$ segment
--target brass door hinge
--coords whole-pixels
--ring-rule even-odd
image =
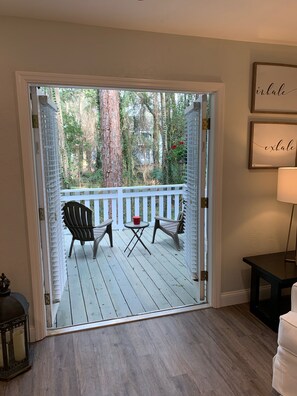
[[[45,305],[50,305],[50,294],[49,293],[45,293],[44,295]]]
[[[44,208],[39,208],[39,219],[40,221],[44,221],[45,219],[45,212]]]
[[[36,115],[32,114],[32,127],[35,128],[39,128],[39,126],[38,115]]]
[[[206,118],[202,119],[202,130],[209,130],[210,128],[210,118]]]
[[[201,271],[201,273],[200,280],[203,281],[208,281],[208,271],[203,271],[205,270]]]
[[[208,198],[206,197],[201,197],[201,208],[208,208]]]

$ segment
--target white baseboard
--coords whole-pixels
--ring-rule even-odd
[[[221,307],[226,306],[239,304],[246,303],[250,301],[250,289],[243,289],[241,290],[226,292],[221,294]],[[268,285],[263,285],[261,286],[260,287],[260,299],[266,299],[270,298],[270,286]]]
[[[221,307],[226,306],[240,304],[249,302],[250,296],[250,290],[248,289],[245,289],[241,290],[233,291],[229,292],[225,292],[221,294]]]

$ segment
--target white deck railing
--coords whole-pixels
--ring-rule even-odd
[[[74,189],[66,189],[61,191],[61,199],[62,203],[74,200],[82,203],[93,210],[94,216],[94,223],[97,224],[108,218],[113,218],[113,229],[124,229],[124,223],[132,221],[132,216],[136,215],[140,216],[142,220],[146,221],[153,225],[155,216],[157,215],[166,217],[176,219],[183,206],[183,200],[185,192],[185,184],[176,184],[174,185],[142,186],[111,188],[96,188]]]

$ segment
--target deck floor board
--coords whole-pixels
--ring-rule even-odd
[[[118,262],[126,276],[139,298],[144,309],[143,312],[149,312],[157,310],[158,308],[147,289],[146,289],[145,285],[138,276],[135,270],[135,264],[136,266],[135,258],[131,256],[128,258],[124,255],[119,256],[112,248],[112,254],[117,258]],[[117,243],[118,247],[123,248],[122,241],[119,236]]]
[[[157,306],[157,309],[166,309],[171,307],[170,303],[167,300],[164,296],[162,292],[151,278],[148,272],[144,268],[142,264],[140,264],[144,262],[144,258],[145,254],[148,254],[143,247],[139,255],[138,247],[135,247],[135,253],[134,250],[128,259],[135,258],[134,265],[134,270],[136,274],[144,285],[151,296],[153,300]],[[123,238],[123,242],[121,242],[119,246],[124,250],[125,246],[129,243],[130,238],[127,235],[127,231],[123,231],[120,236]]]
[[[57,323],[59,323],[61,328],[62,327],[69,326],[69,323],[72,323],[72,318],[69,294],[69,288],[68,279],[67,279],[64,291],[64,294],[60,304],[59,303],[59,308],[57,312]]]
[[[93,259],[92,257],[87,257],[88,262],[90,271],[93,281],[93,283],[98,303],[104,320],[111,319],[117,317],[116,313],[110,294],[103,277],[100,266],[98,265],[98,261]]]
[[[111,297],[116,313],[118,317],[123,317],[130,316],[132,313],[126,301],[121,289],[118,284],[117,280],[113,272],[110,267],[109,262],[107,258],[110,253],[108,252],[105,256],[105,251],[110,249],[105,246],[101,249],[98,252],[96,260],[97,260],[99,265],[107,288]],[[92,249],[89,243],[88,247],[89,249],[89,257],[92,253]]]
[[[82,288],[84,297],[85,306],[88,322],[92,322],[102,320],[102,314],[97,299],[89,269],[88,263],[86,259],[88,255],[85,251],[85,247],[79,250],[81,251],[76,251],[77,259],[77,264]],[[78,257],[78,252],[84,253],[84,255]]]
[[[183,262],[183,250],[177,251],[171,238],[161,232],[157,233],[155,243],[151,244],[153,228],[146,228],[142,237],[144,243],[150,251],[151,256],[139,242],[128,258],[129,251],[123,252],[133,235],[131,230],[113,231],[114,248],[110,247],[107,235],[100,243],[96,259],[92,259],[92,244],[88,242],[82,247],[78,241],[75,242],[72,257],[67,259],[68,278],[57,315],[56,322],[56,327],[63,327],[110,319],[121,318],[144,313],[196,304],[198,292],[197,284],[193,282]],[[68,250],[71,239],[69,235],[65,235],[65,249]]]
[[[86,313],[84,300],[82,287],[81,286],[80,279],[77,266],[76,253],[76,249],[69,260],[68,258],[67,265],[68,272],[69,290],[69,297],[72,315],[72,324],[76,325],[77,324],[83,323],[88,321]],[[63,299],[64,296],[62,296],[62,302],[64,302]],[[63,293],[65,295],[65,289]]]
[[[138,255],[139,259],[144,271],[146,271],[156,285],[162,292],[164,296],[169,302],[171,305],[176,307],[185,305],[196,304],[197,302],[183,287],[184,284],[193,286],[186,277],[180,277],[180,273],[176,271],[176,267],[172,263],[165,254],[155,256],[155,254],[150,255],[144,250],[142,256]],[[174,248],[177,255],[182,255]],[[168,249],[172,249],[171,245]],[[154,250],[156,248],[152,245]],[[164,263],[164,267],[162,263]]]

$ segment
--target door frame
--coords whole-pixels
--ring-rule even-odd
[[[84,87],[145,90],[203,93],[211,93],[211,118],[209,166],[209,196],[213,198],[209,200],[209,286],[209,305],[216,308],[220,306],[221,294],[221,234],[222,200],[222,173],[223,151],[223,123],[225,87],[223,83],[213,82],[203,82],[142,79],[63,74],[36,72],[16,71],[16,78],[17,96],[19,115],[19,121],[25,194],[25,200],[31,279],[33,302],[33,341],[40,340],[47,336],[46,317],[44,301],[41,244],[38,210],[37,186],[34,161],[34,144],[32,136],[32,122],[30,116],[29,85],[47,85],[76,87],[80,88]]]

